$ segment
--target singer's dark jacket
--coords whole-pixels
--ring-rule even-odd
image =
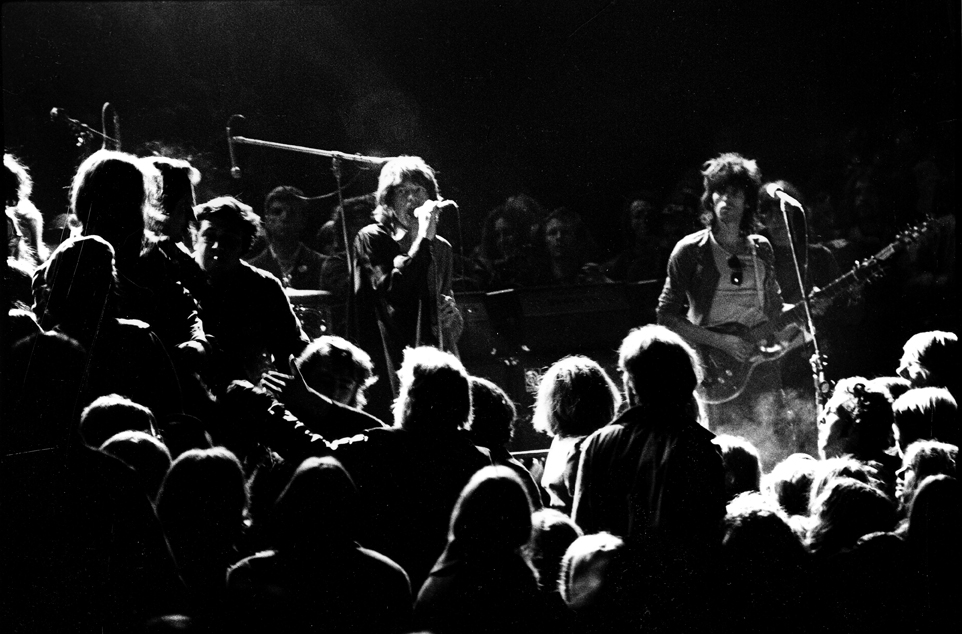
[[[423,240],[410,252],[405,253],[392,235],[390,227],[380,222],[363,228],[355,239],[356,268],[355,273],[355,289],[357,310],[358,342],[371,356],[380,379],[369,393],[369,411],[385,420],[385,411],[377,411],[378,389],[383,391],[390,386],[395,394],[398,390],[396,372],[400,365],[404,347],[420,345],[437,345],[437,338],[432,327],[437,321],[437,293],[451,295],[453,252],[450,243],[438,235],[432,240]]]

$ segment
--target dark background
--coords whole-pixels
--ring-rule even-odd
[[[230,179],[225,128],[231,114],[246,115],[234,134],[316,148],[377,155],[419,154],[438,169],[442,193],[461,202],[465,242],[474,243],[482,215],[508,195],[527,191],[549,208],[565,204],[582,212],[604,246],[612,247],[623,198],[638,187],[664,194],[718,151],[736,151],[757,158],[767,179],[786,178],[807,189],[837,189],[852,152],[866,152],[906,134],[954,175],[959,105],[959,3],[951,0],[876,2],[726,0],[709,2],[524,0],[511,2],[432,0],[346,1],[319,2],[6,3],[2,6],[4,145],[24,159],[35,177],[34,202],[48,217],[66,210],[66,189],[75,166],[100,143],[79,147],[66,125],[50,121],[53,106],[99,130],[101,107],[108,100],[118,111],[123,149],[141,154],[160,148],[190,156],[204,174],[199,200],[229,192],[258,208],[266,192],[277,184],[296,184],[312,197],[331,192],[336,187],[326,159],[244,146],[237,148],[244,179]],[[377,171],[344,168],[348,196],[374,190]],[[318,216],[329,211],[329,199],[318,206]]]

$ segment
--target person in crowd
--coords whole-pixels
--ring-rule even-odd
[[[3,509],[3,573],[0,586],[3,620],[16,631],[45,632],[137,632],[148,618],[185,610],[185,594],[160,526],[143,487],[132,470],[113,457],[86,446],[78,433],[76,399],[87,366],[84,351],[77,343],[57,331],[32,335],[4,352],[3,419],[0,435],[3,458],[0,462],[0,505]]]
[[[817,461],[809,494],[809,507],[808,514],[812,517],[816,512],[816,502],[831,482],[842,477],[850,478],[874,487],[881,491],[885,487],[879,479],[877,469],[850,456],[842,457],[830,458]]]
[[[898,473],[898,480],[896,492],[896,500],[900,506],[900,511],[904,518],[908,518],[913,500],[922,482],[929,476],[944,475],[951,477],[957,477],[958,446],[935,441],[925,440],[918,440],[908,447],[904,456],[902,466]],[[907,528],[906,524],[901,527],[903,531]]]
[[[111,437],[123,431],[137,431],[157,435],[157,423],[153,414],[148,408],[118,394],[111,394],[99,397],[89,404],[80,415],[80,434],[86,444],[94,448],[98,448]]]
[[[725,434],[717,436],[712,440],[720,449],[725,470],[725,484],[726,498],[729,503],[738,495],[745,492],[755,492],[760,491],[761,481],[761,461],[757,448],[744,438]]]
[[[862,462],[871,463],[877,470],[889,496],[894,492],[894,477],[899,462],[894,453],[894,418],[891,403],[884,393],[866,387],[866,380],[861,377],[849,377],[838,382],[832,395],[823,408],[818,421],[818,448],[822,459],[849,455]]]
[[[593,243],[587,227],[580,215],[569,209],[562,207],[549,214],[545,222],[544,239],[544,250],[547,257],[537,280],[538,285],[566,285],[611,282],[602,272],[600,266],[591,260]]]
[[[531,537],[531,506],[520,479],[508,467],[490,466],[479,470],[463,489],[451,514],[447,545],[418,594],[415,615],[417,626],[437,634],[483,632],[525,633],[554,631],[553,619],[539,590],[535,571],[521,550]]]
[[[853,547],[859,538],[870,533],[881,531],[893,531],[896,523],[896,510],[891,500],[877,488],[848,477],[839,477],[830,481],[813,501],[813,522],[808,535],[807,546],[811,553],[823,561],[845,549]]]
[[[321,290],[321,274],[326,258],[306,245],[301,238],[306,221],[307,203],[302,191],[292,186],[279,186],[272,190],[265,199],[263,223],[267,244],[265,250],[247,259],[251,265],[271,273],[287,288],[307,290]]]
[[[82,393],[78,407],[83,408],[98,397],[114,393],[121,394],[146,407],[160,420],[183,411],[181,389],[174,366],[159,338],[148,324],[140,320],[124,319],[119,316],[122,300],[118,296],[117,274],[113,247],[101,237],[94,235],[69,239],[58,247],[42,269],[44,282],[33,290],[42,294],[34,297],[34,306],[43,305],[41,324],[47,330],[53,329],[74,339],[83,346],[87,354]],[[97,447],[109,436],[97,437],[93,446]]]
[[[5,207],[11,210],[15,226],[23,241],[22,256],[34,267],[39,266],[49,257],[50,251],[43,240],[44,223],[42,214],[31,201],[33,182],[28,169],[14,154],[4,153],[4,175]],[[11,235],[8,228],[8,240]]]
[[[731,365],[738,369],[754,361],[759,352],[755,344],[739,335],[776,318],[782,313],[783,305],[772,244],[767,239],[755,233],[757,205],[761,174],[756,162],[734,153],[726,153],[704,163],[704,191],[701,201],[708,224],[704,230],[686,236],[675,245],[669,260],[667,277],[657,307],[657,322],[678,333],[693,345],[701,346],[706,357],[706,388],[717,385],[725,379],[724,369]],[[776,407],[781,400],[781,379],[776,363],[761,363],[738,385],[727,384],[726,401],[717,396],[708,406],[709,422],[714,430],[736,428],[745,422],[760,425],[755,408],[768,399],[774,399]],[[777,437],[791,432],[779,426],[765,431]]]
[[[167,257],[147,239],[146,226],[147,209],[154,191],[156,176],[147,163],[129,154],[108,150],[98,150],[82,162],[75,174],[71,188],[71,210],[78,218],[85,236],[99,236],[112,246],[115,254],[120,317],[142,320],[151,326],[178,367],[196,367],[202,364],[210,348],[196,302],[176,275],[176,270]],[[43,265],[34,274],[34,297],[43,299],[48,294],[41,289],[49,280]],[[41,303],[33,307],[43,326],[45,305]]]
[[[191,229],[196,220],[193,209],[196,205],[195,188],[201,180],[200,172],[186,160],[159,156],[153,156],[143,159],[157,174],[155,201],[148,213],[148,228],[156,242],[156,248],[166,256],[176,272],[177,278],[201,306],[208,291],[206,277],[193,257],[193,237]]]
[[[626,244],[621,252],[604,264],[603,271],[608,278],[618,281],[631,282],[664,278],[671,246],[664,244],[662,229],[663,216],[659,211],[658,202],[654,193],[650,191],[640,191],[630,197],[623,211],[622,231]]]
[[[248,502],[248,495],[241,465],[233,453],[221,447],[187,451],[176,458],[163,481],[157,501],[157,515],[161,522],[182,579],[187,587],[190,602],[188,613],[202,622],[215,623],[221,618],[224,607],[227,569],[240,558],[235,547],[242,535]]]
[[[142,431],[126,430],[117,433],[106,440],[99,448],[103,452],[121,460],[136,472],[143,485],[144,490],[152,503],[156,502],[163,480],[172,463],[171,455],[165,444],[153,434]]]
[[[587,533],[606,531],[623,538],[631,546],[634,575],[631,580],[646,599],[634,605],[647,627],[695,627],[709,616],[705,606],[692,600],[703,590],[710,592],[710,570],[721,539],[719,526],[725,510],[725,471],[718,448],[712,442],[713,434],[699,424],[694,392],[700,378],[700,367],[694,350],[677,334],[661,326],[649,325],[633,330],[620,345],[619,364],[630,408],[608,425],[595,431],[584,443],[575,489],[572,519]]]
[[[573,632],[589,632],[600,631],[617,633],[636,631],[628,604],[630,600],[625,579],[629,564],[624,539],[606,532],[580,536],[569,545],[562,560],[558,583],[560,595],[574,617]]]
[[[532,221],[520,205],[501,205],[491,210],[487,215],[482,226],[481,242],[472,255],[475,272],[480,287],[487,291],[493,291],[534,285],[537,281],[536,277],[539,263],[531,241]]]
[[[879,376],[868,380],[865,386],[877,389],[885,393],[893,403],[903,394],[912,388],[911,382],[902,377],[896,376]]]
[[[769,473],[763,476],[763,485],[762,489],[778,503],[780,509],[784,512],[793,528],[798,534],[802,534],[801,530],[804,519],[808,517],[810,502],[810,498],[817,462],[812,456],[802,453],[795,453],[777,463]]]
[[[403,156],[387,161],[381,168],[376,196],[378,205],[374,214],[376,222],[362,229],[355,239],[355,291],[360,346],[373,355],[377,375],[387,379],[372,390],[372,412],[384,419],[388,418],[388,404],[399,392],[398,369],[404,348],[409,346],[436,345],[442,349],[456,351],[456,344],[463,330],[464,321],[452,295],[453,253],[450,242],[437,235],[438,216],[441,210],[441,200],[434,170],[419,157]]]
[[[264,373],[273,367],[286,368],[291,356],[300,354],[309,342],[280,283],[273,275],[252,266],[241,259],[251,246],[260,221],[250,207],[231,197],[219,197],[201,205],[194,210],[199,226],[195,255],[196,260],[209,277],[211,290],[203,308],[210,332],[216,337],[218,347],[212,381],[215,394],[223,391],[231,380],[244,379],[256,384]]]
[[[327,256],[321,271],[321,288],[331,293],[330,317],[331,321],[329,332],[350,338],[356,337],[355,319],[350,307],[354,279],[348,268],[348,252],[344,245],[344,220],[346,218],[347,244],[352,246],[359,231],[373,222],[375,209],[377,205],[375,194],[367,194],[346,199],[336,207],[331,219],[319,229],[314,247],[323,255]],[[351,323],[347,323],[350,316]]]
[[[808,555],[799,537],[790,527],[788,519],[774,500],[759,492],[746,492],[729,501],[724,521],[723,553],[721,570],[725,580],[722,593],[718,601],[720,621],[719,631],[738,632],[811,632],[809,619],[812,615]]]
[[[492,462],[490,457],[474,445],[464,430],[471,417],[471,394],[469,377],[460,361],[450,354],[428,346],[407,349],[399,374],[401,390],[395,405],[395,427],[369,430],[366,434],[337,444],[335,454],[352,475],[360,491],[366,511],[364,544],[386,555],[401,565],[409,575],[414,589],[423,583],[444,547],[447,521],[461,490],[475,472]]]
[[[962,492],[957,478],[946,475],[934,475],[926,478],[921,482],[911,508],[906,539],[914,566],[914,573],[908,580],[916,586],[914,596],[919,597],[913,612],[919,631],[950,631],[958,621],[958,576],[962,559],[962,551],[959,540],[959,532],[962,527]]]
[[[396,563],[379,553],[358,545],[361,518],[357,488],[344,467],[333,457],[312,457],[301,463],[276,502],[271,524],[271,549],[246,558],[231,567],[227,575],[231,632],[298,631],[317,629],[333,632],[367,632],[400,633],[410,631],[413,603],[412,591],[407,575]]]
[[[470,380],[471,384],[472,415],[467,429],[475,445],[487,449],[494,464],[506,467],[514,471],[524,485],[534,510],[539,510],[543,507],[542,491],[527,468],[507,451],[507,446],[513,436],[517,419],[517,414],[515,405],[504,391],[490,380],[472,376]]]
[[[560,607],[565,606],[559,585],[561,567],[567,549],[574,541],[583,535],[581,529],[565,514],[555,509],[544,508],[532,513],[532,537],[525,548],[528,558],[538,575],[539,585],[550,606],[563,613]]]
[[[896,374],[910,381],[913,387],[942,387],[948,389],[957,402],[960,398],[959,385],[959,355],[958,338],[955,333],[943,331],[929,331],[915,334],[907,340],[903,347],[903,352]]]
[[[622,399],[614,382],[597,362],[583,356],[570,356],[553,363],[542,377],[538,387],[532,421],[535,429],[552,437],[552,444],[546,457],[541,482],[549,497],[549,506],[570,515],[575,483],[584,442],[591,433],[612,421],[621,407]]]
[[[8,309],[29,305],[31,296],[31,277],[35,269],[34,263],[12,209],[6,208],[5,213],[7,244],[6,263],[3,274],[7,305]]]
[[[903,454],[909,445],[918,440],[936,440],[955,445],[959,445],[959,423],[957,403],[951,393],[944,388],[925,387],[912,389],[898,397],[893,404],[894,421],[897,429],[899,446]]]

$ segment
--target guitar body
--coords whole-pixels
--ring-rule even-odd
[[[705,376],[698,390],[699,399],[708,404],[717,404],[727,402],[736,398],[744,391],[753,372],[758,365],[779,359],[795,346],[774,345],[768,346],[766,341],[755,342],[756,353],[749,361],[741,362],[721,350],[708,346],[699,346],[699,351],[705,370]],[[708,329],[722,334],[735,335],[748,340],[752,340],[752,330],[741,324],[723,324]]]

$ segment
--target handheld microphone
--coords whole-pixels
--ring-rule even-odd
[[[231,130],[232,124],[235,119],[245,120],[244,115],[235,114],[230,117],[227,126],[227,137],[230,163],[231,167],[230,172],[231,176],[235,179],[240,179],[242,174],[236,160],[233,137]]]
[[[764,189],[766,194],[768,194],[771,198],[776,199],[786,204],[802,209],[804,208],[800,201],[788,194],[775,183],[769,183]]]

